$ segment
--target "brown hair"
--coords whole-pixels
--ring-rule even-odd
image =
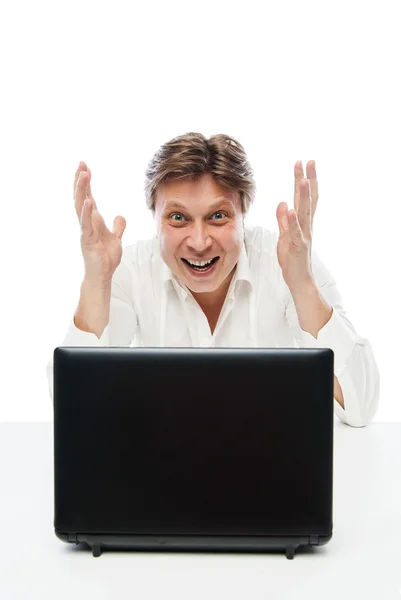
[[[249,163],[243,146],[232,137],[222,134],[213,135],[208,140],[203,134],[190,132],[174,138],[161,146],[150,161],[146,170],[145,188],[146,202],[148,208],[154,211],[156,190],[159,185],[166,181],[187,179],[196,180],[206,173],[212,174],[217,183],[224,189],[238,192],[241,203],[242,212],[246,214],[254,199],[256,188],[251,167]]]

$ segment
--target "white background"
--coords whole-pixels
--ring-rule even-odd
[[[401,420],[399,381],[400,334],[399,295],[401,231],[400,220],[400,111],[399,60],[401,49],[397,1],[310,1],[244,2],[224,1],[135,3],[131,1],[13,2],[1,4],[0,19],[1,85],[0,105],[1,213],[1,421],[40,421],[53,419],[45,369],[55,347],[61,343],[77,303],[83,272],[79,225],[73,205],[73,177],[80,160],[86,161],[92,172],[92,191],[109,228],[118,213],[127,219],[123,245],[154,235],[154,222],[144,203],[144,177],[147,163],[161,144],[188,131],[230,134],[244,146],[254,170],[257,186],[256,201],[246,221],[278,231],[275,209],[281,200],[293,207],[293,167],[296,160],[316,160],[320,197],[315,218],[313,246],[335,278],[348,314],[359,335],[370,340],[381,375],[380,407],[375,420]]]

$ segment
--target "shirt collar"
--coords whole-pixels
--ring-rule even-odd
[[[252,287],[252,281],[248,255],[244,240],[242,243],[241,250],[234,276],[229,289],[233,291],[235,289],[237,281],[248,281],[251,289]],[[183,289],[187,292],[187,287],[179,281],[175,275],[162,259],[159,253],[158,243],[156,238],[157,251],[162,261],[162,278],[163,284],[170,281],[175,281]]]

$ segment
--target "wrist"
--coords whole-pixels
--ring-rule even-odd
[[[327,302],[320,290],[316,282],[312,281],[296,288],[291,292],[298,318],[299,324],[302,330],[311,334],[317,339],[318,333],[330,319],[334,308]]]
[[[87,290],[103,292],[107,292],[111,291],[112,279],[96,279],[85,276],[81,284],[81,288],[83,288]]]
[[[74,321],[76,326],[81,330],[94,333],[99,337],[109,321],[111,294],[111,281],[100,280],[92,280],[84,279],[81,286],[79,302],[74,315]]]
[[[315,294],[319,289],[317,284],[313,276],[311,276],[303,282],[295,286],[288,287],[293,298],[300,297],[306,297]]]

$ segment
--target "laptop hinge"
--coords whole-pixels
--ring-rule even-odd
[[[317,535],[313,535],[309,536],[309,545],[319,545],[319,536]]]
[[[77,533],[68,533],[68,542],[71,542],[78,543],[77,537]]]

